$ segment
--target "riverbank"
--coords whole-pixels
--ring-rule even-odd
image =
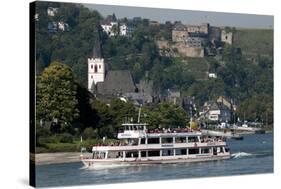
[[[43,153],[35,154],[35,161],[36,165],[57,164],[60,163],[68,163],[79,162],[80,160],[80,152],[60,152],[58,153]],[[88,156],[92,155],[89,153],[83,153],[83,155]]]

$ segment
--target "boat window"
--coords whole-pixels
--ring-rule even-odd
[[[96,159],[104,159],[105,157],[105,152],[97,151],[98,152],[93,152],[93,158]]]
[[[206,154],[210,152],[210,148],[202,148],[201,151],[202,154]]]
[[[148,138],[148,144],[159,144],[160,140],[159,142],[159,138]]]
[[[199,142],[198,139],[198,137],[196,136],[194,137],[188,137],[188,143]]]
[[[141,138],[141,144],[145,144],[145,138]]]
[[[93,156],[92,157],[93,159],[97,159],[97,152],[93,152]]]
[[[199,149],[197,148],[191,148],[193,149],[189,149],[188,153],[189,151],[189,154],[199,154]]]
[[[132,151],[130,152],[126,152],[126,158],[137,158],[138,156],[138,152],[136,151]]]
[[[218,153],[223,153],[224,151],[223,152],[223,147],[218,147]]]
[[[141,151],[141,157],[146,157],[146,151]]]
[[[225,148],[225,152],[229,152],[230,151],[229,148]]]
[[[124,155],[123,154],[122,152],[108,152],[108,158],[107,156],[108,160],[110,158],[120,158]]]
[[[176,137],[175,140],[176,143],[186,143],[186,137]]]
[[[187,154],[187,150],[185,149],[176,149],[176,155],[186,155]]]
[[[173,143],[173,138],[162,138],[162,144],[169,143]]]
[[[162,151],[162,156],[173,156],[173,149],[165,149],[163,150]]]
[[[148,157],[151,157],[160,156],[160,151],[158,150],[156,151],[148,151]]]

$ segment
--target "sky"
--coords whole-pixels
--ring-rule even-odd
[[[83,4],[88,8],[93,10],[93,9],[98,11],[104,16],[115,13],[118,18],[128,17],[127,18],[139,17],[146,18],[164,23],[167,21],[180,21],[185,24],[192,24],[209,23],[214,26],[228,26],[242,28],[273,28],[273,16],[267,15],[241,14],[213,12],[199,11],[183,10],[151,8],[135,7],[109,5],[87,4]]]

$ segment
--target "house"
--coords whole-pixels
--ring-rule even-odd
[[[112,36],[114,36],[118,34],[118,24],[117,20],[114,16],[110,15],[108,15],[107,18],[102,21],[101,22],[101,26],[103,30],[103,31],[107,33],[107,35]]]
[[[232,99],[230,100],[224,96],[219,96],[217,100],[218,103],[221,103],[228,107],[228,109],[233,110],[231,111],[236,111],[237,107],[233,100]]]
[[[118,29],[118,23],[116,22],[111,22],[109,23],[105,23],[101,24],[101,26],[103,29],[107,34],[107,35],[112,36],[113,36],[117,35]],[[113,28],[117,28],[116,30]]]
[[[169,103],[173,103],[172,104],[181,106],[182,102],[181,95],[180,91],[176,89],[168,89],[167,92],[167,99],[166,99]]]
[[[232,113],[230,109],[222,103],[220,103],[213,101],[209,101],[204,103],[203,109],[200,113],[201,117],[203,117],[206,119],[210,121],[217,122],[230,122],[232,119]]]
[[[217,74],[215,73],[208,73],[208,78],[215,78],[216,79],[217,78]]]
[[[56,15],[58,12],[58,8],[50,7],[48,7],[47,10],[47,14],[48,16],[52,16],[52,17]]]
[[[198,110],[197,109],[194,97],[187,96],[183,96],[182,99],[182,107],[187,113],[192,114],[193,117],[194,113]]]
[[[123,36],[131,37],[133,32],[133,28],[132,26],[128,24],[122,23],[123,24],[120,24],[119,29],[119,33],[122,37]]]
[[[59,22],[58,23],[58,29],[62,31],[69,31],[69,27],[68,23],[66,23],[61,21]]]

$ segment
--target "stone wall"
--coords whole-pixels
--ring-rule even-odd
[[[204,48],[198,48],[188,47],[186,43],[182,42],[179,42],[172,44],[167,41],[157,41],[157,45],[160,50],[161,55],[164,56],[173,56],[173,57],[177,56],[192,57],[204,57]],[[164,51],[165,49],[165,53]],[[178,52],[175,52],[176,51]]]
[[[175,42],[181,42],[185,41],[188,36],[188,32],[186,31],[181,31],[173,30],[172,33],[172,41]]]
[[[233,33],[231,32],[227,32],[224,30],[222,30],[221,33],[221,41],[226,43],[232,45],[233,41]]]
[[[186,44],[182,43],[180,43],[173,45],[172,49],[173,48],[177,48],[178,52],[181,56],[190,57],[204,57],[204,48],[199,48],[187,47]]]

